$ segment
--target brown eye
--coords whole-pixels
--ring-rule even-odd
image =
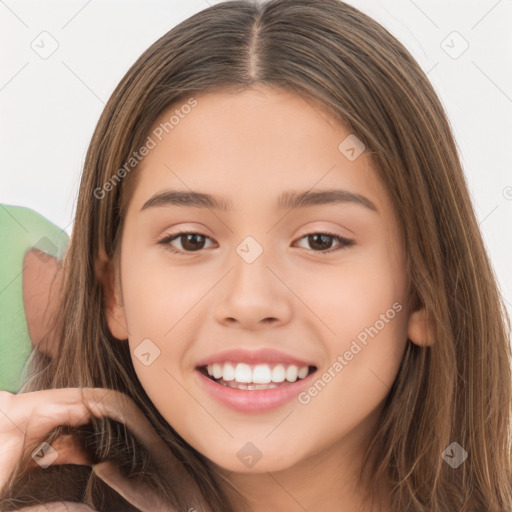
[[[322,250],[326,250],[331,248],[334,241],[334,237],[324,234],[313,234],[308,236],[308,242],[313,249]]]
[[[203,248],[205,241],[205,237],[199,234],[181,234],[180,237],[183,248],[187,251],[193,251],[198,250]]]
[[[301,238],[300,240],[306,239],[311,249],[315,252],[324,253],[328,253],[336,251],[340,249],[347,248],[355,243],[351,240],[347,239],[334,234],[326,233],[311,233]],[[338,242],[338,247],[333,249],[333,242]]]
[[[207,240],[211,240],[210,237],[194,232],[182,232],[165,237],[158,243],[164,245],[172,252],[177,253],[184,253],[197,252],[205,248],[205,244]],[[172,244],[177,242],[175,241],[180,241],[181,248]]]

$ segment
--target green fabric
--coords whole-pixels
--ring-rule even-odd
[[[24,258],[28,250],[35,248],[58,259],[62,259],[68,242],[68,236],[65,232],[42,216],[29,208],[0,204],[0,389],[16,393],[20,389],[23,369],[32,349],[32,344],[29,334],[25,313],[23,298],[22,282]]]

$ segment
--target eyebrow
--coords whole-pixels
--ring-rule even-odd
[[[277,202],[277,208],[284,210],[288,210],[318,205],[324,205],[346,203],[350,203],[363,206],[370,210],[378,213],[378,210],[374,203],[364,196],[359,194],[344,190],[336,189],[318,191],[290,191],[282,193]],[[206,193],[191,191],[185,191],[165,190],[155,194],[145,202],[140,211],[155,207],[175,206],[205,208],[226,211],[230,211],[233,207],[233,203],[229,200],[223,197],[214,196]]]

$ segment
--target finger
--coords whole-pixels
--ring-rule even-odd
[[[24,434],[29,438],[39,438],[44,436],[54,428],[60,425],[75,426],[82,425],[90,421],[90,413],[87,407],[83,402],[80,388],[63,388],[24,393],[9,397],[2,402],[2,415],[0,415],[0,429],[2,433],[10,432]]]
[[[101,479],[111,487],[127,501],[136,507],[142,512],[177,512],[177,509],[163,502],[154,494],[154,490],[151,489],[141,481],[137,481],[133,479],[129,480],[122,476],[117,466],[110,461],[106,461],[93,466],[93,472]]]
[[[51,403],[49,404],[42,404],[34,409],[32,414],[25,424],[25,434],[28,440],[39,439],[43,438],[56,427],[63,426],[70,428],[88,424],[91,420],[91,416],[85,404],[76,403],[72,404]]]

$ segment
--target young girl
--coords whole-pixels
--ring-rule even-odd
[[[55,325],[56,357],[33,350],[30,376],[18,394],[0,393],[0,510],[53,510],[261,512],[265,511],[512,512],[510,326],[482,240],[447,117],[427,77],[404,47],[378,23],[338,0],[272,0],[259,5],[245,0],[221,3],[190,17],[163,36],[139,58],[113,93],[99,121],[86,158],[71,241],[63,265],[62,299]]]

